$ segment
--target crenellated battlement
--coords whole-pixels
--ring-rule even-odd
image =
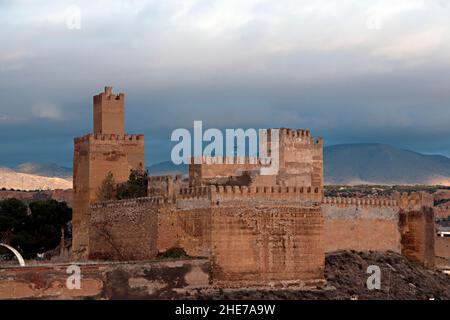
[[[125,97],[124,93],[120,93],[117,95],[113,94],[112,89],[112,87],[108,86],[106,86],[104,90],[104,92],[102,92],[96,95],[94,95],[94,103],[100,103],[104,101],[124,101],[124,97]]]
[[[142,205],[143,204],[164,204],[165,202],[164,198],[160,196],[154,196],[150,197],[145,197],[129,199],[117,200],[107,200],[109,201],[96,202],[90,205],[91,210],[92,209],[106,208],[121,207],[137,207]]]
[[[130,134],[132,135],[126,134],[122,135],[114,134],[88,134],[81,137],[78,137],[74,139],[75,144],[76,143],[88,142],[103,141],[129,141],[144,142],[144,135],[142,134]]]
[[[242,157],[243,156],[202,156],[200,157],[195,157],[191,158],[191,163],[195,164],[212,165],[220,164],[221,165],[240,165],[245,164],[258,166],[259,165],[270,165],[270,159],[246,156]]]
[[[221,195],[223,194],[244,195],[250,196],[253,194],[291,194],[296,196],[303,194],[320,194],[319,188],[303,187],[271,186],[215,186],[210,186],[213,193]]]
[[[423,207],[433,207],[434,205],[433,197],[431,194],[424,192],[414,192],[409,195],[406,193],[401,194],[399,193],[395,194],[391,197],[379,197],[375,198],[363,197],[324,197],[322,203],[325,204],[354,205],[379,207],[383,206],[398,207],[401,209],[412,210],[419,210]]]
[[[310,131],[306,129],[295,129],[285,128],[281,128],[280,131],[280,135],[284,137],[296,138],[303,137],[310,137]]]
[[[303,203],[307,205],[322,203],[321,202],[323,194],[319,188],[286,186],[222,186],[211,186],[211,199],[213,205],[227,205],[228,201],[230,203],[245,201],[253,201],[274,204],[286,204],[291,203],[299,204]]]
[[[424,207],[430,207],[430,208],[434,206],[434,201],[432,195],[426,192],[414,192],[410,194],[406,193],[397,193],[392,196],[397,202],[400,208],[406,210],[420,210]]]
[[[323,140],[320,136],[316,141],[310,134],[310,131],[305,129],[297,129],[281,128],[280,131],[280,144],[287,143],[300,143],[304,144],[317,145],[318,147],[322,147],[323,145]]]
[[[178,195],[179,198],[184,199],[201,198],[205,199],[206,198],[210,198],[211,194],[211,187],[204,186],[202,187],[196,187],[180,188]]]
[[[311,196],[315,198],[321,198],[321,193],[319,188],[303,187],[294,187],[272,186],[261,187],[249,186],[214,186],[191,187],[180,189],[177,197],[182,199],[193,198],[211,198],[224,196],[239,197],[251,199],[254,197],[264,197],[279,196],[289,198],[297,199],[301,200],[303,195],[306,197]]]
[[[392,198],[382,197],[376,198],[372,198],[364,197],[366,198],[354,197],[324,197],[322,203],[325,204],[351,205],[363,206],[384,207],[394,207],[398,205],[396,200]]]
[[[180,181],[183,179],[182,175],[164,175],[160,176],[149,176],[148,179],[149,183],[158,182],[163,182],[176,181]]]

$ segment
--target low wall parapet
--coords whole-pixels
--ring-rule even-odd
[[[153,196],[151,197],[144,197],[129,199],[115,200],[111,200],[99,202],[96,202],[90,205],[91,210],[92,209],[107,208],[116,207],[123,207],[138,206],[144,203],[158,204],[162,204],[166,202],[162,196]]]

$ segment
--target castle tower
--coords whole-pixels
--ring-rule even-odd
[[[74,194],[73,209],[73,238],[72,247],[73,257],[77,260],[85,260],[89,257],[90,213],[90,205],[96,201],[99,188],[103,182],[108,172],[112,173],[116,183],[121,183],[127,181],[131,170],[144,166],[144,135],[128,135],[124,133],[124,94],[114,95],[111,87],[106,87],[104,92],[94,96],[93,102],[94,116],[94,133],[79,137],[74,139],[73,178],[73,190]]]
[[[277,184],[287,186],[299,186],[310,187],[313,189],[317,189],[322,193],[324,183],[323,180],[323,138],[314,139],[310,134],[310,130],[300,129],[294,130],[286,128],[280,128],[280,135],[279,158],[280,166],[277,176]]]
[[[114,95],[112,92],[112,87],[105,87],[105,91],[93,97],[94,134],[117,134],[122,135],[125,133],[124,126],[124,94]]]
[[[261,170],[265,165],[259,159],[247,157],[243,159],[238,159],[238,157],[212,157],[212,159],[202,159],[202,163],[198,164],[191,163],[189,167],[190,186],[199,186],[211,184],[220,184],[221,181],[226,181],[228,177],[234,177],[234,182],[237,184],[252,186],[273,186],[296,187],[310,188],[314,193],[323,194],[324,179],[323,178],[323,138],[314,139],[310,134],[310,131],[305,129],[296,129],[280,128],[277,146],[272,145],[271,136],[272,129],[267,129],[267,135],[268,139],[267,148],[270,152],[271,157],[278,157],[278,168],[274,169],[273,174],[268,174],[262,175]],[[243,172],[258,172],[247,181],[240,178]],[[273,151],[277,149],[276,153]]]

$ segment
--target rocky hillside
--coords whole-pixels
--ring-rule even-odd
[[[200,290],[194,295],[186,298],[195,299],[261,299],[296,300],[300,299],[317,300],[327,300],[331,299],[344,300],[356,299],[361,300],[427,300],[431,299],[440,300],[450,300],[450,276],[440,271],[427,269],[397,253],[391,252],[384,253],[376,252],[365,252],[344,251],[328,254],[326,258],[325,275],[327,282],[327,287],[310,291],[290,290],[230,290],[204,291]],[[365,273],[370,265],[380,266],[381,272],[381,290],[368,290],[366,283],[369,274]]]
[[[70,178],[47,177],[33,174],[23,173],[17,172],[11,169],[7,168],[0,168],[0,188],[10,189],[31,190],[42,190],[65,189],[72,189],[72,179]]]

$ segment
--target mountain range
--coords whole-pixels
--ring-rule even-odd
[[[450,185],[450,159],[441,155],[427,155],[408,150],[397,148],[389,145],[369,143],[363,143],[361,144],[345,144],[330,146],[324,148],[324,169],[325,183],[330,184],[386,184],[390,185],[395,184],[411,184]]]
[[[383,144],[371,143],[362,143],[358,144],[343,144],[324,147],[324,175],[326,184],[345,184],[349,185],[362,184],[385,184],[390,185],[397,184],[416,185],[414,184],[450,185],[450,158],[440,155],[427,155]],[[149,167],[149,175],[173,174],[187,174],[187,165],[176,166],[170,160]]]
[[[383,184],[387,185],[400,184],[409,184],[450,185],[450,158],[440,155],[427,155],[383,144],[369,143],[362,143],[358,144],[343,144],[324,147],[324,175],[326,184],[344,184],[348,185],[363,184]],[[0,188],[29,190],[42,189],[65,189],[72,188],[72,169],[54,164],[24,163],[12,168],[0,167]],[[188,165],[174,165],[170,160],[148,166],[149,175],[170,175],[179,174],[186,175],[188,171]]]
[[[17,165],[14,169],[15,172],[30,174],[43,176],[50,177],[55,177],[67,179],[68,178],[72,178],[73,173],[72,168],[60,166],[56,164],[50,163],[46,164],[38,163],[33,163],[27,162],[29,163],[24,163]]]

